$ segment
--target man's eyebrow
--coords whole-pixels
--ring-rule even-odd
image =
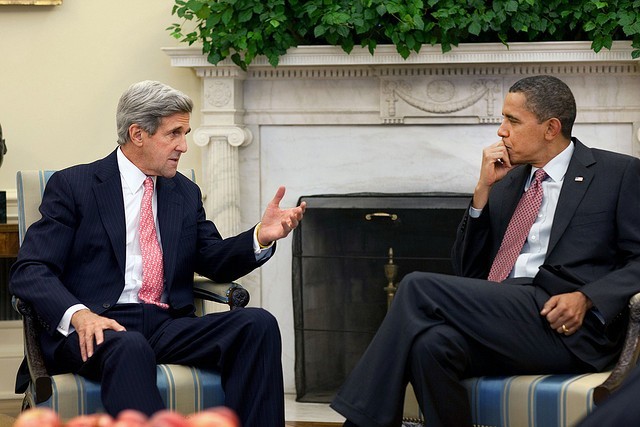
[[[504,117],[511,121],[519,121],[519,119],[517,117],[510,114],[503,114]]]
[[[175,127],[169,131],[169,133],[173,133],[177,131],[182,131],[183,127],[181,126],[177,126]],[[185,133],[186,134],[190,133],[192,129],[189,127]]]

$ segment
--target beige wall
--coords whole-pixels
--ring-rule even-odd
[[[21,169],[58,169],[75,164],[89,162],[107,155],[116,147],[115,108],[120,95],[132,83],[147,79],[160,80],[188,94],[194,99],[195,109],[191,123],[193,130],[200,124],[200,81],[191,69],[172,68],[168,57],[160,48],[179,45],[164,28],[179,20],[170,14],[174,0],[64,0],[61,6],[0,6],[0,120],[9,150],[0,169],[0,189],[15,193],[15,173]],[[200,150],[189,137],[189,150],[182,158],[180,168],[195,168],[200,179]]]

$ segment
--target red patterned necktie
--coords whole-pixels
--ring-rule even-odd
[[[147,177],[144,182],[144,191],[141,205],[139,233],[140,235],[140,244],[143,266],[142,285],[138,295],[143,302],[156,305],[163,308],[168,308],[168,305],[160,302],[163,291],[163,262],[162,253],[158,242],[153,214],[152,205],[153,188],[154,184],[151,177]]]
[[[533,179],[529,188],[521,198],[509,223],[502,242],[489,273],[488,280],[500,282],[507,278],[513,268],[525,242],[538,213],[541,205],[543,194],[542,182],[547,176],[546,172],[542,169],[538,169],[534,174]]]

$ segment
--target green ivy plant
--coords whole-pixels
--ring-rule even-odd
[[[171,13],[182,21],[167,28],[172,36],[188,44],[201,43],[203,52],[210,63],[215,64],[228,57],[245,71],[256,55],[265,55],[272,66],[277,67],[280,58],[291,46],[324,44],[339,46],[348,54],[357,45],[367,48],[372,55],[379,44],[394,44],[401,57],[406,58],[413,52],[418,52],[423,45],[440,45],[443,53],[462,42],[501,42],[507,46],[509,42],[524,41],[551,41],[590,40],[593,51],[598,52],[603,48],[610,49],[614,40],[632,40],[632,58],[640,58],[640,0],[411,0],[176,0]]]

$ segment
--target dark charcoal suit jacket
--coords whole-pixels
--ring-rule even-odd
[[[640,290],[640,159],[634,157],[586,147],[574,138],[575,149],[566,173],[555,214],[545,261],[533,281],[533,285],[542,288],[550,295],[580,291],[590,298],[604,323],[592,311],[586,315],[583,327],[576,333],[565,338],[566,345],[579,358],[597,369],[603,369],[613,360],[620,348],[620,343],[626,327],[626,310],[629,298]],[[491,191],[489,201],[479,218],[475,219],[466,214],[460,225],[452,255],[455,274],[469,277],[486,278],[510,219],[522,193],[525,182],[530,173],[530,166],[520,166],[509,172],[505,178],[495,184]]]
[[[125,216],[121,181],[115,150],[107,157],[90,164],[75,166],[55,173],[47,184],[40,209],[42,218],[31,226],[27,232],[16,262],[12,268],[10,285],[12,293],[33,305],[43,322],[48,334],[42,334],[42,344],[46,360],[52,360],[53,353],[63,337],[56,329],[65,311],[74,304],[81,303],[100,315],[116,304],[124,287],[125,247]],[[248,273],[265,262],[269,257],[257,262],[253,249],[253,229],[227,239],[222,239],[214,224],[206,219],[199,187],[179,173],[172,179],[157,177],[157,215],[163,249],[165,284],[170,309],[179,314],[188,315],[194,312],[193,291],[194,271],[219,283],[234,280]]]

